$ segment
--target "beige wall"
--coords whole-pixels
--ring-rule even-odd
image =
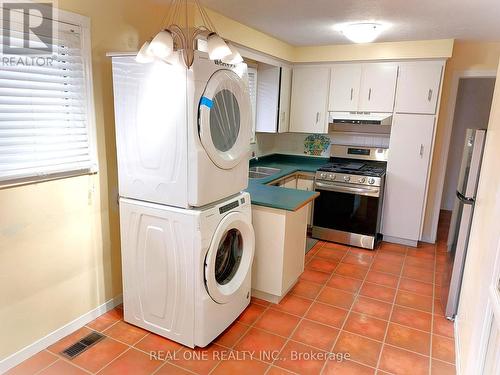
[[[10,340],[0,340],[0,360],[42,337],[121,293],[118,214],[116,202],[117,192],[116,154],[115,150],[111,71],[110,60],[104,56],[107,51],[136,50],[140,42],[155,33],[165,12],[161,2],[128,0],[58,0],[62,9],[89,16],[92,24],[92,54],[97,136],[100,170],[97,175],[72,178],[0,190],[0,327],[3,336]],[[209,12],[222,35],[236,42],[286,60],[336,59],[336,46],[310,50],[295,47],[219,15]],[[411,48],[418,46],[418,57],[444,56],[451,51],[449,42],[432,41],[390,45],[390,58],[406,55]],[[365,47],[341,47],[338,59],[346,59],[349,55],[375,57],[372,51],[377,45]],[[482,48],[476,60],[483,61],[486,54]]]
[[[121,293],[118,214],[116,205],[117,183],[112,92],[111,68],[109,59],[104,56],[107,51],[126,50],[137,50],[138,40],[144,40],[158,28],[166,9],[159,2],[128,0],[59,0],[59,8],[91,17],[92,29],[92,58],[98,150],[100,170],[97,175],[72,178],[0,190],[0,331],[0,360],[42,337]]]
[[[424,58],[447,58],[452,55],[453,45],[453,39],[445,39],[441,40],[413,41],[361,44],[350,44],[323,46],[296,47],[293,56],[293,62],[315,62],[373,60],[413,59]]]
[[[435,148],[433,156],[431,174],[424,227],[424,236],[430,238],[432,231],[432,216],[434,208],[441,193],[443,188],[439,173],[446,164],[448,155],[444,155],[444,148],[446,144],[445,129],[450,104],[450,100],[455,100],[455,98],[450,98],[450,93],[454,76],[459,72],[470,70],[491,70],[496,71],[500,54],[500,43],[459,42],[455,42],[452,57],[447,61],[443,85],[440,110],[436,136]]]

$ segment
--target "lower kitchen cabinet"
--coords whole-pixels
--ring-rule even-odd
[[[273,303],[278,303],[295,284],[304,269],[307,224],[306,223],[308,212],[306,206],[300,208],[296,211],[291,211],[261,206],[252,205],[252,223],[256,234],[255,253],[252,270],[252,295]]]
[[[298,172],[284,177],[276,181],[271,182],[270,185],[293,189],[312,191],[314,190],[314,174],[306,172]],[[310,226],[312,225],[312,213],[313,203],[308,203],[307,206],[308,215],[307,218],[307,225]]]
[[[386,177],[382,230],[385,240],[415,246],[420,239],[424,214],[435,125],[435,115],[395,114],[393,121],[390,143],[390,152]]]

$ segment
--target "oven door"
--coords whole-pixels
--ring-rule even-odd
[[[381,191],[380,187],[367,186],[361,185],[349,185],[340,183],[328,182],[317,182],[315,184],[315,190],[321,193],[314,203],[313,222],[313,231],[315,226],[316,227],[369,236],[376,236],[379,228],[380,199]]]

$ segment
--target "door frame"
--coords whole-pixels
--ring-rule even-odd
[[[436,185],[438,188],[431,218],[432,219],[429,237],[423,239],[425,242],[436,243],[439,216],[441,208],[444,184],[451,140],[456,104],[460,79],[467,78],[497,78],[496,70],[462,70],[454,73],[453,75],[449,97],[446,110],[446,115],[444,123],[444,147],[441,153],[437,170],[438,177]]]

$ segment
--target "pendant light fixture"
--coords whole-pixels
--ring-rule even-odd
[[[152,55],[161,59],[166,59],[173,52],[174,48],[174,43],[172,35],[169,31],[163,30],[158,33],[151,41],[148,49]]]
[[[157,59],[167,62],[171,61],[171,56],[175,51],[179,51],[182,55],[185,64],[188,68],[192,65],[194,58],[194,53],[199,39],[205,39],[210,60],[222,60],[226,63],[236,64],[243,61],[242,57],[234,46],[230,44],[220,37],[205,10],[201,5],[198,0],[193,0],[203,25],[194,27],[189,25],[189,19],[188,0],[172,0],[170,4],[169,11],[162,23],[161,31],[150,40],[145,42],[137,55],[136,60],[141,63],[146,63],[151,62]]]
[[[225,41],[219,36],[215,33],[210,33],[207,38],[207,45],[209,57],[212,60],[219,60],[228,56],[231,55],[231,51]]]
[[[235,47],[230,42],[226,42],[227,45],[231,52],[231,54],[227,56],[222,59],[222,62],[229,64],[237,64],[243,62],[243,58],[242,57]]]
[[[140,63],[149,63],[154,61],[154,56],[151,54],[149,49],[150,45],[150,41],[146,41],[142,46],[138,53],[136,57],[136,61]]]

